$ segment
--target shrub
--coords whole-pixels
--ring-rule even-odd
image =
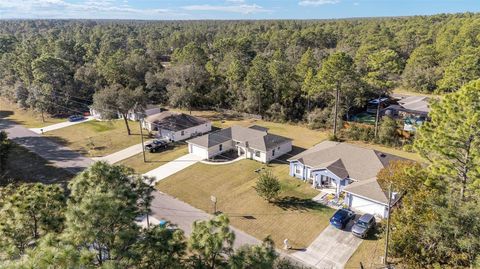
[[[382,118],[379,128],[378,133],[378,141],[383,144],[388,145],[398,145],[399,143],[399,135],[397,131],[398,127],[398,125],[396,121],[392,118],[388,116],[386,116]]]
[[[273,201],[277,198],[280,193],[281,189],[281,187],[280,183],[278,179],[271,171],[268,171],[261,174],[257,182],[255,187],[254,187],[258,194],[260,196],[269,202]]]

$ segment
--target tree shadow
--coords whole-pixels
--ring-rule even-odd
[[[275,205],[283,209],[284,210],[294,210],[300,212],[307,212],[313,210],[323,210],[327,208],[327,207],[310,199],[306,199],[290,196],[286,196],[280,198],[274,202]]]

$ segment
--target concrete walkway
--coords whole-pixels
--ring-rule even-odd
[[[92,158],[93,160],[98,161],[105,161],[111,164],[112,164],[116,163],[120,161],[136,155],[142,153],[142,144],[140,143],[138,144],[137,144],[122,150],[103,157],[98,157]],[[151,141],[145,141],[145,145],[146,144]]]
[[[202,158],[194,154],[187,154],[167,163],[159,167],[144,174],[146,176],[150,177],[154,177],[153,185],[159,181],[184,169],[200,161]]]
[[[362,239],[356,237],[351,234],[351,228],[354,222],[350,222],[345,230],[340,230],[329,225],[312,243],[305,251],[299,251],[290,255],[315,268],[330,269],[344,268],[349,259],[361,243]]]
[[[91,116],[87,116],[84,120],[74,122],[70,122],[68,121],[39,128],[30,128],[30,130],[38,134],[42,134],[42,130],[43,128],[43,133],[59,129],[71,126],[89,121],[95,119]]]

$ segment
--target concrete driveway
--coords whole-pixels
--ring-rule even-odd
[[[30,128],[30,130],[38,134],[42,134],[42,129],[43,131],[43,133],[59,129],[82,123],[95,119],[91,116],[89,116],[84,119],[84,120],[72,122],[67,121],[56,124],[51,125],[39,128]]]
[[[351,234],[351,228],[354,222],[350,222],[347,226],[345,230],[340,230],[330,225],[319,235],[305,251],[299,251],[292,254],[292,256],[315,268],[330,269],[343,268],[349,259],[361,243],[362,239],[356,237]]]
[[[105,161],[111,164],[113,164],[141,153],[142,153],[142,143],[141,143],[134,145],[119,151],[106,156],[100,157],[96,157],[92,158],[93,160],[98,161]],[[145,144],[149,143],[151,141],[145,141],[144,145]]]
[[[153,183],[154,184],[159,181],[184,169],[202,160],[202,158],[194,154],[187,154],[167,163],[159,167],[144,174],[145,176],[154,177],[155,179]]]

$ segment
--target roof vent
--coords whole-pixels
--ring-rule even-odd
[[[245,147],[248,148],[249,146],[249,142],[247,140],[245,143]]]
[[[386,154],[382,153],[381,152],[380,157],[385,158],[386,156]]]

